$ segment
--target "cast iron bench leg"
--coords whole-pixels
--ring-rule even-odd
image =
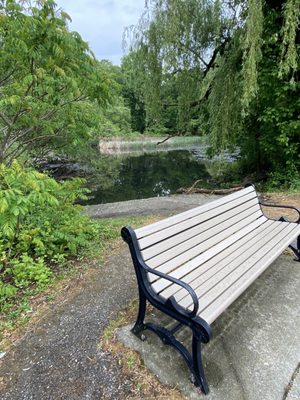
[[[296,240],[296,247],[295,247],[292,245],[289,246],[294,253],[296,257],[296,261],[300,262],[300,236],[298,236],[298,238]],[[282,221],[289,222],[286,218],[280,216],[279,221]]]
[[[192,352],[193,368],[195,372],[195,384],[200,386],[202,392],[206,394],[210,393],[209,392],[209,388],[205,377],[203,366],[201,350],[201,339],[199,339],[195,333],[193,333],[192,346]]]
[[[139,290],[139,307],[137,319],[135,324],[131,331],[139,338],[142,340],[146,339],[145,338],[143,334],[143,332],[146,328],[144,321],[146,310],[146,298],[142,292],[143,291]]]
[[[202,393],[209,394],[209,388],[205,377],[202,360],[201,347],[202,341],[198,334],[193,331],[192,342],[192,354],[190,354],[183,344],[176,339],[173,334],[174,331],[170,331],[163,327],[152,323],[144,323],[144,321],[146,310],[146,298],[141,290],[139,290],[139,307],[137,319],[132,331],[139,339],[144,340],[147,338],[143,333],[146,329],[153,331],[157,335],[158,335],[164,344],[174,347],[181,354],[192,374],[192,382],[201,389]]]
[[[296,247],[295,247],[291,245],[289,246],[292,250],[294,253],[296,257],[296,261],[300,262],[300,236],[298,236],[296,243]]]

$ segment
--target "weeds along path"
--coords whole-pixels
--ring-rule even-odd
[[[95,399],[103,398],[108,399],[124,399],[129,391],[129,384],[122,379],[121,369],[114,361],[110,354],[99,349],[99,343],[102,332],[111,318],[137,295],[134,273],[125,244],[121,244],[119,254],[110,257],[103,265],[91,269],[85,276],[86,278],[77,294],[61,303],[54,306],[35,326],[31,326],[26,334],[5,356],[1,361],[0,368],[0,399],[5,400]]]

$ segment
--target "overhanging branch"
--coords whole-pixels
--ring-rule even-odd
[[[12,124],[6,116],[1,112],[0,113],[0,117],[6,125],[7,126],[10,128],[11,128]]]

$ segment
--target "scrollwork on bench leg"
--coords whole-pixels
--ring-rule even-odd
[[[137,319],[135,324],[131,331],[139,338],[144,341],[146,338],[143,332],[146,328],[144,322],[145,315],[146,311],[146,298],[140,289],[139,294],[139,307]]]
[[[174,348],[180,353],[186,363],[192,374],[192,382],[196,387],[200,387],[201,391],[206,394],[210,393],[209,392],[209,388],[205,376],[202,361],[201,347],[203,342],[207,342],[207,339],[203,339],[200,334],[193,331],[192,342],[192,350],[191,354],[186,347],[178,340],[175,337],[171,331],[167,329],[162,326],[152,323],[146,323],[141,325],[137,322],[135,326],[132,330],[137,336],[141,338],[143,330],[147,329],[155,333],[162,341],[166,345],[172,346]],[[135,328],[137,330],[135,333]]]

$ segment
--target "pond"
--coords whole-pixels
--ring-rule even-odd
[[[215,187],[215,183],[211,175],[212,162],[205,159],[204,150],[200,148],[196,148],[188,150],[176,150],[138,154],[134,153],[124,155],[100,155],[98,160],[92,162],[96,172],[91,180],[89,180],[89,185],[92,191],[88,200],[83,204],[96,204],[129,200],[161,196],[167,196],[175,193],[178,188],[183,187],[190,187],[197,180],[201,179],[201,187],[210,188]],[[232,161],[232,157],[228,156],[226,161]]]

